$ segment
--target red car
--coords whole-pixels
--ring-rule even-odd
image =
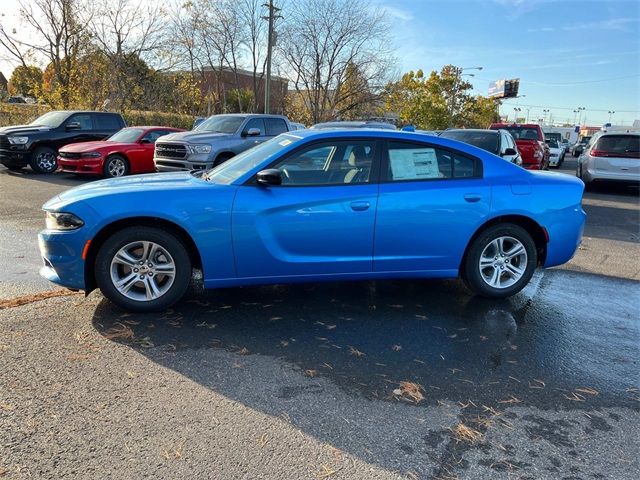
[[[60,171],[78,174],[84,174],[99,175],[107,178],[125,176],[123,175],[155,172],[155,165],[153,159],[155,142],[159,137],[184,130],[169,127],[145,126],[129,127],[120,130],[105,140],[99,141],[70,144],[61,148],[58,153],[58,163]]]
[[[522,167],[533,170],[547,170],[549,165],[550,152],[548,147],[545,142],[544,134],[539,124],[519,124],[493,123],[489,128],[493,130],[503,129],[508,131],[514,138],[517,146],[522,158]]]

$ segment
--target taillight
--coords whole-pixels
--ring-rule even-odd
[[[607,152],[606,152],[602,150],[592,149],[590,153],[591,156],[596,157],[602,157],[607,156]]]

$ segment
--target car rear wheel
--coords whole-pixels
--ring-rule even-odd
[[[96,257],[95,272],[97,285],[105,296],[114,303],[127,310],[141,312],[156,311],[166,309],[181,299],[188,287],[192,271],[190,257],[182,241],[171,233],[163,230],[151,227],[128,227],[114,234],[103,243]]]
[[[468,250],[463,268],[463,278],[467,286],[476,293],[482,296],[497,298],[503,298],[516,294],[525,287],[530,280],[537,265],[537,253],[535,243],[529,233],[520,226],[512,224],[499,224],[491,227],[482,232],[473,242]]]
[[[33,153],[30,162],[31,168],[37,173],[50,173],[55,172],[58,166],[57,161],[57,155],[55,150],[49,147],[42,146],[36,148]]]
[[[129,165],[126,159],[119,155],[110,155],[105,161],[103,169],[103,176],[107,178],[113,178],[125,176],[129,173]]]

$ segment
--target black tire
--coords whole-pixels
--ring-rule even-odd
[[[462,275],[464,282],[470,290],[479,295],[492,298],[504,298],[516,294],[528,284],[537,266],[537,252],[535,243],[530,234],[523,228],[517,225],[505,223],[492,226],[481,232],[469,247],[464,261]],[[480,259],[483,252],[492,242],[501,237],[507,237],[512,238],[520,242],[526,252],[526,265],[512,264],[519,268],[525,267],[521,277],[511,285],[501,288],[497,288],[489,285],[480,270]],[[525,263],[523,258],[519,257],[516,261]],[[506,274],[511,275],[506,271],[498,276]],[[509,265],[503,265],[508,271]],[[500,263],[505,261],[499,259]]]
[[[115,154],[109,156],[105,161],[103,167],[103,177],[108,178],[116,178],[125,176],[129,174],[130,169],[129,162],[125,158],[120,155]]]
[[[218,155],[215,160],[213,166],[215,167],[223,163],[224,163],[235,156],[234,154],[230,153],[223,153],[219,155]]]
[[[52,173],[56,171],[58,166],[57,161],[57,152],[52,148],[44,146],[40,146],[35,149],[32,155],[29,163],[33,171],[37,173]]]
[[[103,243],[98,252],[95,263],[95,276],[96,282],[104,296],[120,307],[128,311],[141,312],[147,312],[163,310],[168,308],[180,300],[185,293],[189,285],[192,273],[192,267],[189,254],[183,242],[174,234],[158,228],[142,226],[124,228],[111,236]],[[156,299],[148,300],[139,300],[133,299],[120,292],[113,282],[111,274],[112,270],[111,265],[115,255],[124,247],[130,244],[142,241],[153,242],[161,247],[172,257],[175,268],[175,275],[172,283],[166,291]],[[134,293],[142,288],[141,283],[136,280],[130,290]],[[156,273],[157,278],[163,274]]]

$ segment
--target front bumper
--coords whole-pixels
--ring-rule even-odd
[[[27,150],[0,149],[0,163],[6,166],[18,167],[28,166],[30,158],[30,154]]]
[[[213,168],[213,161],[209,162],[203,162],[191,161],[184,159],[176,159],[154,158],[155,165],[158,172],[171,172],[182,171],[201,170],[205,170]]]
[[[68,159],[57,156],[59,170],[63,172],[79,174],[86,174],[101,175],[103,168],[103,158],[81,159]]]
[[[38,242],[40,251],[44,264],[40,271],[40,275],[52,282],[71,289],[81,290],[85,289],[85,263],[82,259],[82,253],[85,243],[83,228],[73,231],[60,232],[47,230],[41,231],[38,236]]]

